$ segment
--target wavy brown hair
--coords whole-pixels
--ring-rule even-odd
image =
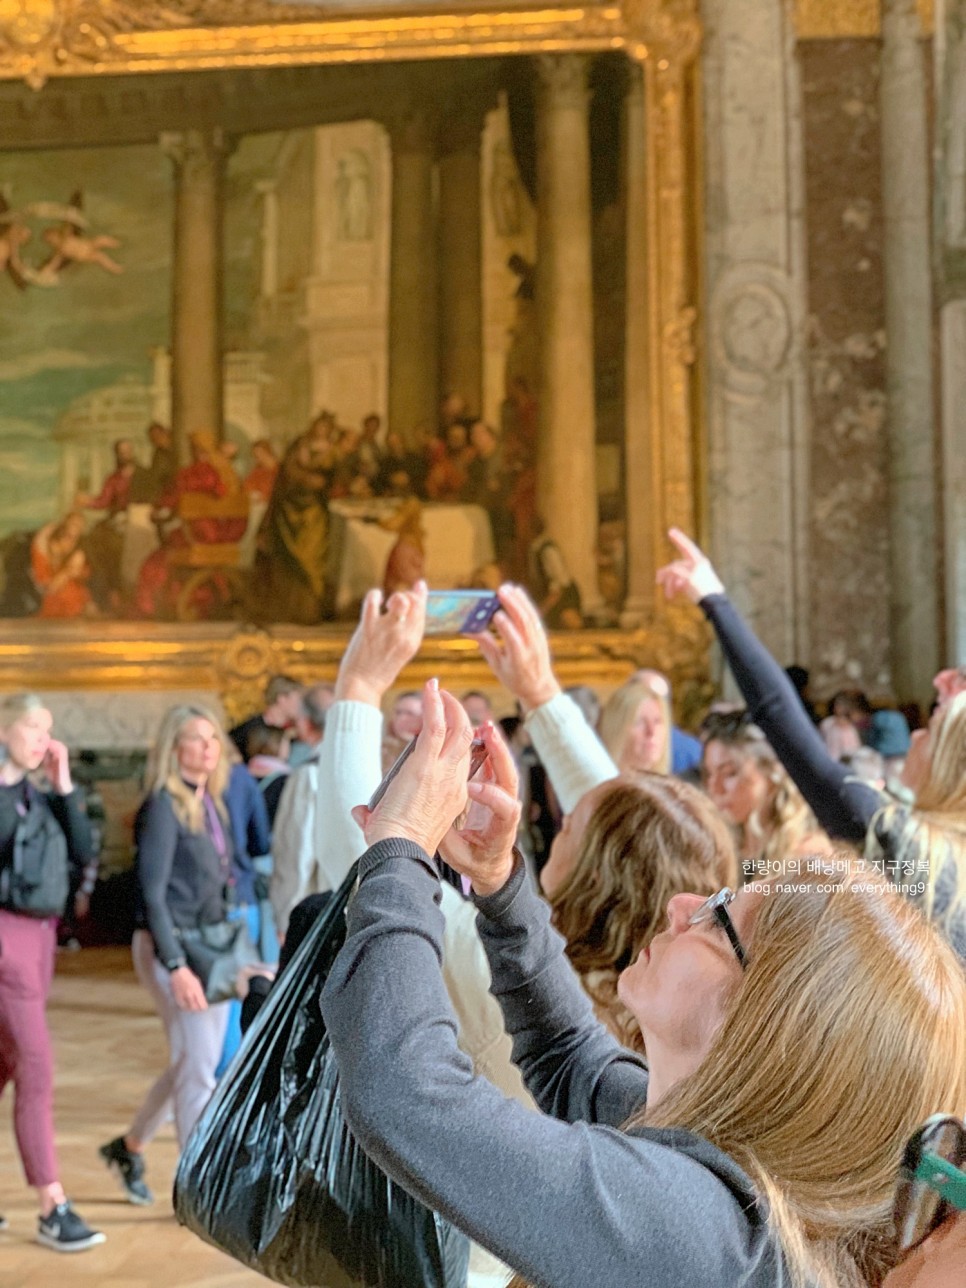
[[[668,902],[676,893],[688,892],[709,895],[738,881],[738,865],[731,831],[709,800],[695,788],[678,779],[655,773],[622,776],[597,789],[601,794],[582,834],[572,871],[551,898],[554,925],[567,941],[567,954],[603,1020],[625,1044],[643,1050],[639,1025],[617,999],[617,977],[637,956],[664,924]]]

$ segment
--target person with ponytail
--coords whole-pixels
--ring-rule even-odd
[[[667,1288],[741,1284],[749,1288],[878,1288],[898,1259],[891,1222],[895,1177],[907,1138],[930,1113],[966,1110],[966,978],[951,947],[908,902],[845,862],[833,877],[788,888],[723,890],[709,900],[680,893],[669,900],[667,925],[619,978],[618,996],[641,1026],[649,1063],[620,1045],[598,1020],[513,844],[520,813],[513,757],[491,728],[484,733],[492,771],[488,781],[467,781],[472,730],[459,702],[431,680],[424,689],[424,723],[413,753],[375,810],[353,810],[368,843],[347,917],[347,938],[322,991],[321,1008],[339,1068],[343,1111],[360,1145],[391,1177],[499,1257],[533,1288],[621,1288],[649,1282]],[[457,1027],[441,972],[443,925],[437,852],[470,881],[480,934],[515,1057],[539,1112],[528,1110],[477,1075],[457,1044]],[[471,802],[470,826],[456,826]]]

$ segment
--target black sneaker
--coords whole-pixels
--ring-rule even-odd
[[[86,1250],[105,1241],[104,1234],[91,1229],[66,1200],[54,1208],[47,1217],[40,1217],[38,1224],[37,1241],[47,1248],[59,1252],[74,1252]]]
[[[128,1200],[133,1204],[141,1206],[150,1205],[154,1201],[152,1193],[144,1181],[144,1161],[141,1155],[126,1149],[123,1137],[118,1137],[100,1148],[98,1152],[110,1169],[115,1173]]]

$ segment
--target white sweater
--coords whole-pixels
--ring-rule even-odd
[[[378,709],[365,703],[338,701],[330,708],[315,781],[318,794],[312,810],[311,846],[301,846],[297,889],[287,889],[288,911],[307,894],[337,888],[366,846],[363,834],[350,815],[351,807],[367,802],[381,779],[382,716]],[[511,1041],[504,1028],[502,1012],[489,991],[492,976],[477,932],[475,907],[448,884],[442,884],[442,906],[446,922],[443,945],[443,975],[459,1025],[459,1045],[473,1061],[475,1070],[509,1096],[530,1107],[534,1105],[511,1058]],[[584,792],[617,775],[617,770],[574,702],[563,693],[532,713],[527,722],[535,746],[546,767],[565,811],[570,813]],[[472,1246],[467,1288],[495,1288],[506,1283],[511,1271],[477,1244]]]

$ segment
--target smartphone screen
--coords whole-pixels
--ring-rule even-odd
[[[430,591],[427,599],[426,635],[435,635],[476,633],[486,629],[500,605],[497,595],[493,592],[477,590],[455,590],[451,591]]]

